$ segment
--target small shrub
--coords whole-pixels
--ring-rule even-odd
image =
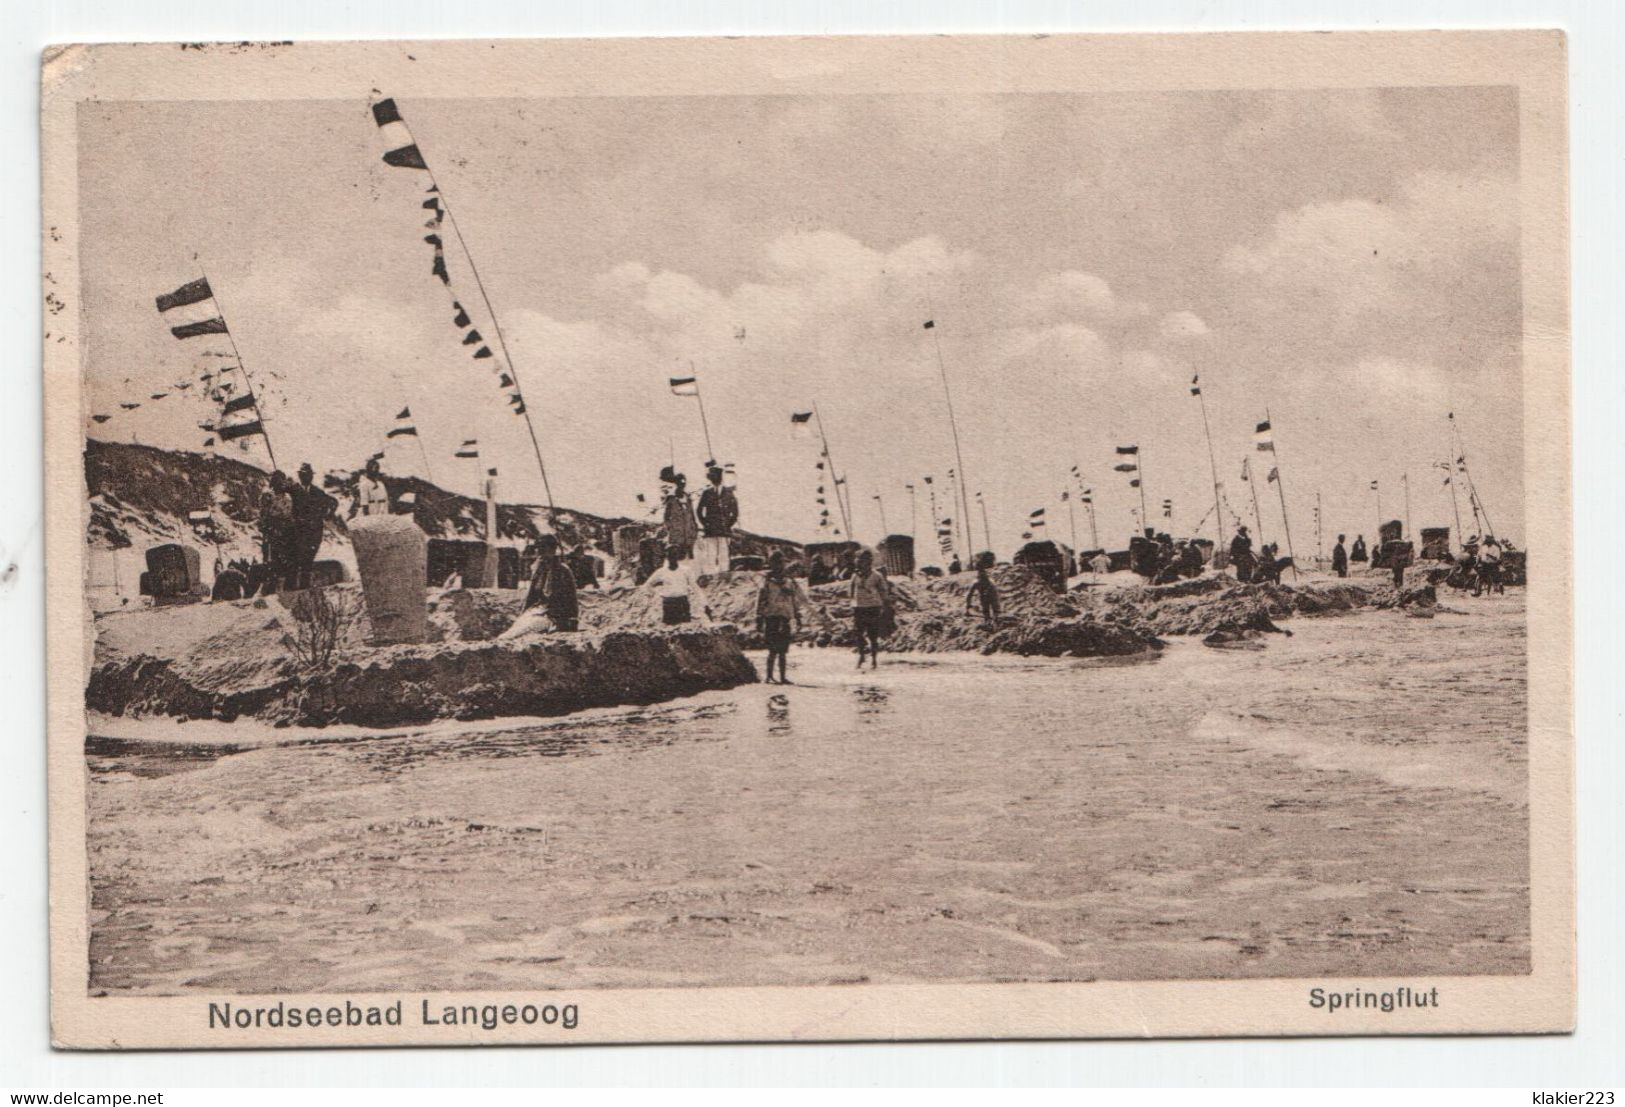
[[[287,642],[300,664],[310,669],[324,669],[329,666],[360,617],[361,609],[356,597],[349,592],[323,588],[311,588],[290,596],[288,606],[295,621],[295,627]]]

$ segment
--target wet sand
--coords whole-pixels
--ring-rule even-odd
[[[128,743],[114,721],[89,743],[92,991],[119,994],[533,988],[602,986],[1520,973],[1529,969],[1524,627],[1522,592],[1479,600],[1453,596],[1432,620],[1389,611],[1292,621],[1261,650],[1215,650],[1181,638],[1151,661],[1091,661],[943,655],[886,658],[878,673],[855,673],[848,653],[797,648],[790,660],[797,687],[748,686],[643,709],[598,711],[580,719],[504,721],[304,744],[290,731],[241,752],[152,742],[154,723]]]

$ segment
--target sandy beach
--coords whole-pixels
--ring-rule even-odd
[[[149,719],[138,742],[115,742],[122,721],[108,719],[89,743],[92,991],[117,994],[755,984],[1519,973],[1529,969],[1523,596],[1455,598],[1432,619],[1389,610],[1292,621],[1261,650],[1212,650],[1189,638],[1146,660],[892,655],[877,673],[855,672],[845,651],[796,648],[790,688],[755,685],[575,719],[450,725],[388,736],[278,731],[274,743],[223,755],[207,743],[157,745]]]

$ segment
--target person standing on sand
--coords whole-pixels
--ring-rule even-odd
[[[733,489],[723,486],[724,471],[720,466],[712,465],[707,470],[708,487],[701,494],[697,511],[701,534],[697,550],[697,570],[702,576],[726,572],[730,567],[730,540],[739,517],[738,503]]]
[[[664,497],[663,517],[664,537],[668,550],[676,550],[681,561],[692,557],[698,530],[691,498],[686,491],[686,477],[668,465],[661,470],[660,478],[671,489]]]
[[[358,480],[355,498],[348,517],[383,515],[390,514],[389,495],[382,479],[381,466],[377,457],[368,459],[363,473]]]
[[[310,588],[312,581],[312,571],[322,541],[326,520],[336,512],[337,502],[313,483],[314,469],[308,462],[301,465],[298,472],[299,482],[291,491],[295,564],[292,568],[292,586],[301,589]]]
[[[1357,563],[1366,563],[1368,560],[1368,555],[1366,543],[1362,534],[1357,536],[1350,555],[1350,561]]]
[[[1402,591],[1404,582],[1404,573],[1411,559],[1411,551],[1408,543],[1401,543],[1393,545],[1390,555],[1390,565],[1393,575],[1393,584],[1396,591]]]
[[[269,595],[291,585],[293,555],[292,530],[293,526],[292,503],[285,474],[278,469],[270,475],[267,489],[261,496],[259,507],[259,526],[261,538],[262,562],[265,567],[262,594]]]
[[[536,541],[538,561],[524,604],[524,612],[539,607],[543,609],[557,631],[574,631],[578,629],[579,603],[574,576],[570,568],[559,555],[559,541],[552,533],[543,533]]]
[[[884,574],[874,568],[873,552],[864,548],[857,556],[850,587],[855,630],[858,638],[858,668],[862,667],[866,652],[871,660],[871,668],[877,668],[880,638],[888,632],[887,623],[891,615],[893,602],[889,583]]]
[[[1345,545],[1345,538],[1344,534],[1338,534],[1332,555],[1332,570],[1340,578],[1346,578],[1348,574],[1348,555]]]
[[[980,601],[982,619],[985,626],[990,627],[995,626],[999,613],[999,601],[996,587],[991,580],[985,563],[977,565],[977,576],[966,596],[966,614],[970,613],[973,602]]]
[[[768,557],[767,570],[757,601],[757,627],[764,638],[767,650],[766,683],[790,684],[787,675],[787,657],[792,639],[792,620],[797,630],[802,626],[802,612],[808,601],[799,583],[787,576],[782,551],[774,550]],[[775,658],[778,662],[779,680],[773,678]]]
[[[1478,572],[1475,579],[1475,598],[1483,591],[1494,593],[1504,593],[1504,587],[1500,575],[1501,548],[1497,540],[1492,536],[1486,536],[1478,555]]]
[[[667,549],[667,563],[646,580],[646,586],[657,591],[661,599],[663,624],[668,626],[683,625],[693,620],[693,600],[698,587],[692,567],[681,560],[679,551],[675,546]],[[710,611],[706,607],[705,612],[709,619]]]
[[[1246,583],[1252,580],[1255,563],[1251,540],[1246,526],[1241,523],[1230,545],[1229,554],[1231,563],[1235,568],[1238,581]]]

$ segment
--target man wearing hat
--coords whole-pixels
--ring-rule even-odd
[[[701,495],[697,509],[701,533],[696,552],[696,570],[701,575],[711,575],[727,571],[730,565],[730,538],[740,515],[734,490],[723,486],[724,470],[713,463],[707,470],[708,486]]]
[[[1236,571],[1237,579],[1242,582],[1248,582],[1252,580],[1256,562],[1252,547],[1252,543],[1246,524],[1238,524],[1237,532],[1231,542],[1229,552],[1230,560]]]
[[[291,491],[294,555],[293,587],[301,589],[310,587],[313,567],[321,544],[326,520],[336,511],[337,502],[313,482],[314,468],[307,462],[301,465],[298,471],[298,482]]]
[[[686,477],[668,465],[661,470],[660,479],[668,490],[664,497],[664,537],[667,548],[677,550],[680,559],[685,560],[692,558],[698,530],[692,501],[686,490]]]

